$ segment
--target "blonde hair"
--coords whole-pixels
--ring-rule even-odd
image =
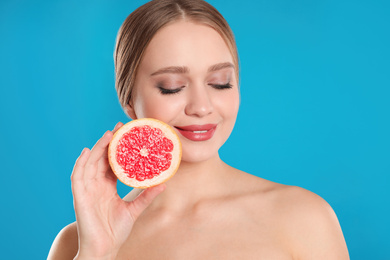
[[[142,59],[144,53],[149,43],[158,30],[167,24],[184,19],[209,26],[219,33],[226,43],[231,53],[236,70],[237,81],[239,68],[237,49],[233,33],[230,27],[224,18],[213,6],[202,0],[153,0],[143,5],[138,8],[128,16],[120,28],[117,37],[114,57],[116,80],[115,86],[121,106],[125,108],[131,99],[138,67]]]

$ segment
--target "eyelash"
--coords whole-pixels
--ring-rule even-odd
[[[167,89],[160,86],[159,87],[160,93],[164,95],[168,95],[175,94],[180,92],[184,86],[179,88],[173,89]],[[216,89],[221,90],[226,89],[230,89],[232,88],[232,84],[229,82],[225,84],[208,84],[211,86]]]
[[[229,82],[225,84],[211,84],[209,85],[213,87],[213,88],[222,90],[223,89],[230,89],[232,88],[232,84]]]
[[[174,94],[179,93],[182,89],[184,87],[182,87],[175,89],[166,89],[162,87],[158,87],[160,91],[161,94],[166,95]]]

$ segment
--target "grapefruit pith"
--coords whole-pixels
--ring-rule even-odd
[[[145,188],[155,186],[166,181],[175,174],[180,164],[182,151],[179,138],[175,131],[167,124],[158,120],[149,118],[144,118],[131,121],[120,128],[114,135],[109,145],[108,152],[108,160],[113,171],[120,181],[129,186],[137,188]]]

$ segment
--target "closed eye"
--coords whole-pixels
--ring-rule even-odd
[[[178,88],[174,89],[167,89],[160,86],[158,88],[161,94],[165,95],[174,94],[175,94],[181,91],[183,87]]]
[[[211,85],[213,88],[218,89],[228,89],[232,88],[232,83],[231,85],[229,81],[228,83],[224,84],[208,84]]]

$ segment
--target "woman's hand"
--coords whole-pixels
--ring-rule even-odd
[[[85,148],[77,160],[71,178],[78,233],[79,248],[78,253],[75,259],[114,259],[118,251],[129,235],[136,219],[158,194],[164,190],[165,186],[161,185],[147,189],[143,192],[132,202],[126,202],[119,197],[116,186],[117,178],[113,173],[109,164],[107,154],[108,145],[113,136],[113,132],[107,131],[91,150]],[[124,124],[118,123],[114,130],[114,132]]]

